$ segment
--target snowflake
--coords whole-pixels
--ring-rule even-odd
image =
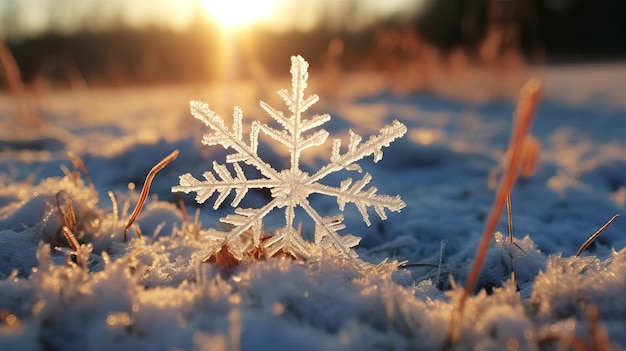
[[[407,127],[398,121],[394,121],[364,142],[360,136],[351,131],[347,152],[341,153],[341,139],[334,139],[330,161],[313,174],[302,171],[299,164],[301,151],[324,144],[330,134],[323,129],[303,134],[329,121],[331,117],[327,114],[315,115],[309,119],[303,118],[301,114],[319,100],[317,94],[305,97],[304,92],[307,86],[308,64],[301,56],[291,57],[292,92],[285,89],[278,91],[291,113],[288,117],[263,102],[259,105],[283,128],[279,130],[257,121],[252,122],[249,144],[243,139],[242,126],[243,113],[239,107],[235,107],[232,131],[225,124],[223,118],[209,108],[206,102],[190,101],[191,110],[194,117],[204,122],[212,131],[204,135],[202,143],[206,145],[220,145],[227,149],[231,148],[235,151],[227,156],[226,163],[233,165],[234,177],[225,164],[213,163],[213,172],[208,171],[203,174],[204,180],[198,180],[188,173],[180,176],[179,185],[171,188],[173,192],[197,193],[196,202],[203,203],[217,192],[213,208],[217,209],[234,189],[235,197],[231,204],[235,208],[235,213],[226,216],[220,221],[233,227],[228,231],[208,230],[206,234],[216,244],[212,255],[225,247],[238,260],[255,248],[263,250],[270,257],[282,251],[298,258],[309,258],[312,253],[311,245],[303,239],[300,232],[294,227],[295,207],[301,207],[315,223],[315,244],[323,249],[332,250],[347,258],[357,258],[356,253],[351,248],[359,244],[360,238],[349,234],[339,236],[338,231],[345,228],[342,214],[324,217],[315,210],[308,199],[310,194],[320,194],[336,197],[339,210],[343,211],[346,203],[355,204],[367,226],[371,225],[367,210],[372,206],[381,219],[386,219],[385,208],[398,213],[406,205],[399,196],[378,195],[376,187],[365,188],[372,177],[367,172],[360,180],[344,179],[337,188],[319,182],[330,174],[342,170],[363,172],[355,162],[373,153],[374,163],[382,159],[382,149],[406,133]],[[281,171],[276,170],[257,154],[259,132],[270,136],[289,150],[291,160],[290,167]],[[284,208],[286,225],[275,231],[270,238],[262,238],[262,222],[264,217],[276,208]],[[259,208],[236,208],[250,189],[270,189],[271,201]],[[248,180],[240,164],[251,165],[260,172],[261,178]]]

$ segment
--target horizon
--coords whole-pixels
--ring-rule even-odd
[[[105,31],[119,27],[142,28],[157,27],[179,31],[183,31],[199,21],[213,23],[227,30],[253,25],[257,25],[272,31],[309,30],[322,26],[327,26],[350,30],[358,30],[377,22],[397,18],[412,18],[431,0],[397,0],[382,2],[371,0],[336,1],[330,0],[267,0],[253,2],[255,6],[246,5],[246,0],[238,0],[226,7],[224,3],[211,0],[135,0],[131,1],[115,0],[104,1],[92,0],[2,0],[0,4],[0,35],[12,40],[26,39],[50,33],[65,34],[73,34],[85,31]]]

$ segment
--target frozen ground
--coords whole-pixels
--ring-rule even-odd
[[[492,181],[497,178],[514,111],[514,102],[464,103],[426,94],[394,95],[370,78],[345,77],[334,92],[315,83],[308,91],[322,94],[313,112],[330,113],[333,119],[324,126],[335,137],[345,136],[350,128],[365,138],[396,118],[409,127],[407,134],[384,150],[384,159],[375,165],[369,157],[359,162],[381,194],[400,195],[408,206],[383,221],[372,213],[372,226],[366,227],[356,207],[348,205],[344,214],[347,231],[363,238],[356,250],[368,266],[355,265],[327,254],[307,262],[279,259],[246,263],[227,269],[203,262],[207,245],[201,231],[220,227],[218,219],[233,211],[228,202],[215,211],[211,202],[198,208],[191,195],[183,195],[189,219],[185,222],[177,204],[180,196],[169,192],[183,172],[200,176],[216,160],[224,160],[224,149],[199,144],[206,127],[190,116],[188,100],[205,100],[222,116],[231,116],[233,104],[243,106],[245,126],[256,120],[269,120],[257,103],[261,99],[278,109],[282,105],[273,92],[290,84],[287,76],[262,87],[246,83],[216,89],[198,86],[46,93],[36,100],[46,123],[38,129],[27,129],[15,123],[12,100],[4,94],[0,101],[0,350],[370,350],[439,349],[460,290],[452,287],[466,278],[494,193]],[[468,304],[457,349],[504,350],[555,349],[578,342],[589,343],[605,329],[614,347],[626,349],[626,221],[619,217],[578,259],[574,255],[582,243],[614,214],[623,214],[626,203],[626,71],[625,65],[549,67],[535,72],[544,79],[545,92],[532,129],[543,145],[538,170],[531,179],[520,181],[512,195],[516,247],[495,236],[479,285],[490,293],[478,293]],[[124,228],[149,169],[174,149],[180,149],[180,156],[156,176],[149,201],[137,221],[144,238],[139,240],[133,227],[124,243]],[[59,207],[64,209],[68,200],[75,207],[78,242],[93,245],[87,269],[78,266],[60,232]],[[84,176],[76,182],[68,175],[72,169],[67,150],[81,156],[94,185],[90,188]],[[303,155],[305,166],[317,170],[330,155],[330,144],[317,153]],[[339,213],[335,200],[321,196],[310,200],[325,216]],[[284,167],[284,151],[269,147],[261,150],[275,167]],[[269,194],[260,192],[248,196],[242,206],[266,202]],[[385,259],[408,262],[404,267],[374,266]],[[280,213],[270,217],[265,229],[284,224]],[[313,225],[302,218],[304,236],[311,235]],[[593,321],[594,307],[599,312],[600,326]],[[498,230],[507,232],[504,215]]]

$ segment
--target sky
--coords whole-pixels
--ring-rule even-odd
[[[62,33],[70,33],[85,29],[99,30],[122,24],[133,27],[159,26],[182,30],[195,20],[211,18],[226,27],[242,26],[256,23],[277,31],[288,30],[308,30],[323,21],[332,26],[342,26],[348,29],[358,29],[380,19],[395,15],[408,16],[413,14],[426,3],[433,0],[259,0],[65,0],[0,0],[0,32],[6,37],[22,37],[35,36],[51,30]]]

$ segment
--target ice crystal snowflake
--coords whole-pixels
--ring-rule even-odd
[[[313,174],[302,171],[299,164],[301,151],[323,144],[330,134],[323,128],[304,136],[304,133],[322,125],[331,118],[328,114],[316,115],[307,120],[301,114],[319,100],[317,94],[305,97],[304,92],[307,86],[308,64],[301,56],[291,57],[292,92],[283,89],[277,92],[284,101],[291,113],[288,117],[263,102],[259,104],[283,129],[279,130],[257,121],[252,122],[249,144],[242,137],[242,110],[236,106],[234,110],[234,120],[232,130],[225,126],[223,118],[209,108],[207,103],[196,101],[190,103],[193,116],[202,121],[212,130],[203,137],[202,143],[206,145],[220,145],[227,149],[231,148],[235,151],[227,156],[226,163],[233,165],[234,177],[225,164],[213,163],[213,171],[203,173],[204,181],[198,180],[188,173],[180,176],[179,185],[172,187],[172,192],[197,192],[196,201],[202,204],[214,194],[218,194],[213,206],[216,210],[234,189],[235,197],[231,204],[235,209],[235,213],[222,218],[221,222],[233,225],[229,231],[207,230],[207,236],[216,243],[213,254],[226,246],[235,259],[240,260],[254,248],[260,249],[271,257],[281,251],[298,258],[310,258],[311,247],[294,227],[295,207],[301,207],[315,223],[315,244],[324,249],[332,250],[347,258],[358,257],[351,248],[359,244],[360,238],[349,234],[339,236],[338,231],[345,228],[342,214],[324,217],[315,210],[307,198],[313,193],[336,197],[339,209],[343,211],[346,203],[354,203],[359,210],[365,223],[369,226],[370,222],[367,210],[372,206],[381,219],[386,219],[385,208],[398,213],[405,205],[399,196],[378,195],[376,187],[365,188],[372,177],[367,172],[360,180],[344,179],[337,188],[319,182],[330,174],[342,170],[361,172],[361,168],[355,162],[373,153],[374,163],[382,159],[382,149],[406,133],[407,127],[398,121],[382,128],[377,135],[362,143],[362,138],[351,131],[347,152],[341,153],[341,139],[334,139],[330,161]],[[258,155],[258,138],[261,131],[289,149],[291,161],[290,167],[281,171],[276,170]],[[271,237],[262,240],[262,222],[264,217],[275,208],[284,208],[286,224],[275,231]],[[237,208],[240,202],[250,189],[270,189],[271,201],[259,208]],[[261,179],[248,179],[244,173],[241,163],[255,167],[261,174]],[[251,234],[252,240],[243,240]]]

